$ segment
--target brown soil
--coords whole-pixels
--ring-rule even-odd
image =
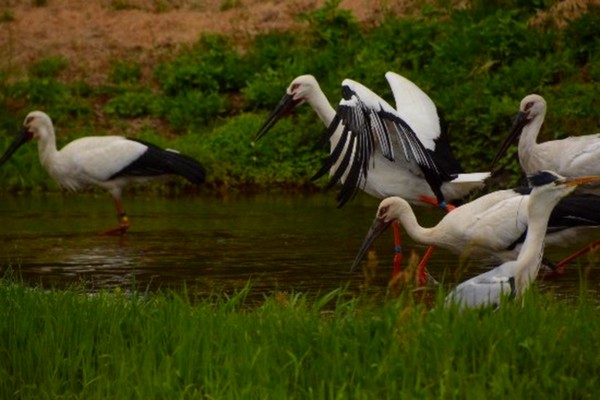
[[[215,33],[226,34],[242,42],[262,32],[294,28],[302,23],[297,17],[302,13],[323,5],[323,0],[284,0],[274,1],[252,0],[38,0],[0,0],[0,70],[19,71],[21,67],[41,58],[52,56],[62,56],[69,61],[68,79],[84,79],[91,82],[100,82],[104,80],[114,60],[134,60],[147,67],[184,46],[194,42],[204,33]],[[363,22],[375,21],[383,10],[376,0],[344,0],[341,7],[349,9]],[[409,5],[419,1],[398,0],[381,2],[389,10],[403,11]]]
[[[193,43],[204,33],[217,33],[230,35],[240,44],[261,32],[292,29],[303,23],[297,17],[302,13],[322,6],[325,0],[77,0],[0,0],[0,71],[9,71],[14,74],[24,72],[23,67],[36,60],[51,56],[61,56],[69,60],[69,67],[64,76],[68,79],[84,79],[89,82],[95,83],[104,81],[110,69],[111,63],[117,60],[134,60],[144,66],[147,74],[155,63],[186,45]],[[341,7],[348,9],[363,23],[376,23],[385,12],[400,15],[419,9],[424,0],[342,0]],[[532,21],[542,24],[554,23],[558,25],[565,18],[584,12],[589,4],[599,4],[600,0],[565,0],[557,3],[550,12],[538,14]],[[469,0],[453,0],[454,6],[465,6]]]

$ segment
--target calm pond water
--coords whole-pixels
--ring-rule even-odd
[[[364,290],[365,282],[360,272],[350,276],[348,270],[375,214],[378,200],[361,195],[341,209],[336,209],[333,193],[304,196],[278,194],[253,196],[209,197],[198,196],[158,197],[142,194],[126,195],[124,201],[133,225],[126,237],[104,237],[96,234],[117,225],[111,198],[106,193],[93,194],[54,194],[30,196],[0,196],[0,219],[2,226],[0,233],[0,272],[12,271],[33,285],[64,287],[76,284],[91,291],[115,288],[149,290],[188,287],[199,293],[219,293],[244,287],[250,279],[253,292],[269,294],[276,290],[311,292],[326,292],[345,285],[351,290]],[[585,271],[585,263],[576,264],[558,281],[540,283],[545,290],[552,290],[559,296],[575,297],[579,293],[581,277],[586,276],[587,289],[597,297],[600,280],[600,270]],[[379,266],[376,277],[368,286],[376,292],[384,293],[390,276],[393,251],[392,231],[382,236],[374,247]],[[429,263],[429,271],[440,279],[461,261],[457,257],[438,249]],[[420,210],[418,217],[423,225],[432,225],[444,214],[438,210]],[[414,249],[422,254],[426,247],[415,245],[404,235],[404,247]],[[471,267],[460,279],[464,279],[483,270]]]

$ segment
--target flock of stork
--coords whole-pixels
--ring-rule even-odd
[[[532,93],[523,99],[512,129],[492,163],[492,169],[518,137],[518,159],[528,179],[525,187],[492,192],[456,207],[451,204],[483,186],[490,173],[465,173],[454,156],[434,103],[418,86],[396,73],[388,72],[386,76],[395,98],[396,108],[358,82],[347,79],[342,82],[342,99],[335,110],[312,75],[303,75],[294,79],[276,108],[256,135],[256,141],[266,134],[281,117],[298,105],[308,102],[327,128],[321,144],[329,143],[331,152],[314,178],[330,173],[329,187],[342,183],[337,198],[340,207],[360,190],[382,199],[373,222],[350,270],[357,267],[376,238],[391,225],[395,233],[394,274],[400,270],[401,255],[400,226],[418,243],[445,248],[455,253],[477,258],[494,258],[501,265],[460,284],[447,296],[447,303],[465,307],[497,306],[504,298],[520,296],[536,277],[542,265],[556,270],[563,267],[543,258],[544,245],[569,244],[572,240],[596,236],[600,225],[600,134],[579,136],[542,143],[536,141],[546,114],[546,103],[541,96]],[[127,185],[167,175],[179,175],[196,184],[204,182],[205,170],[199,162],[174,150],[163,149],[146,142],[118,136],[100,136],[80,138],[57,150],[53,122],[45,112],[33,111],[25,118],[22,131],[0,159],[0,166],[23,144],[33,139],[37,140],[41,164],[60,185],[69,190],[78,190],[88,186],[99,186],[109,191],[115,201],[120,226],[103,233],[122,236],[129,227],[129,221],[121,201],[122,190]],[[434,204],[449,211],[438,224],[429,228],[421,227],[410,205]],[[425,263],[433,248],[431,246],[418,268],[421,283],[425,283]],[[598,241],[587,246],[588,251],[598,245]]]

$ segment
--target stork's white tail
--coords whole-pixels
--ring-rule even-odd
[[[451,181],[453,183],[482,183],[491,176],[491,172],[477,172],[475,173],[463,173],[459,174],[456,178]]]

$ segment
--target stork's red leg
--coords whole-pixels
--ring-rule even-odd
[[[114,201],[115,207],[117,211],[117,216],[119,223],[119,227],[101,233],[102,235],[113,236],[117,236],[124,235],[127,231],[130,225],[128,217],[124,209],[121,201],[119,197],[114,197]]]
[[[426,265],[428,261],[433,253],[435,246],[431,245],[428,248],[425,254],[421,260],[417,267],[417,282],[418,286],[426,286],[428,282],[427,272],[426,269]]]
[[[433,253],[435,246],[430,245],[427,250],[417,267],[417,282],[419,286],[423,286],[427,285],[428,281],[426,267],[428,261]],[[437,200],[433,198],[425,196],[420,196],[420,200],[426,203],[432,204],[437,207],[440,206]],[[443,208],[448,212],[450,212],[455,209],[455,206],[447,204],[445,204]]]
[[[566,257],[556,264],[556,269],[545,277],[545,278],[549,279],[558,277],[558,276],[563,274],[565,269],[566,265],[575,259],[599,247],[600,247],[600,240],[597,241],[590,244],[570,255]]]

